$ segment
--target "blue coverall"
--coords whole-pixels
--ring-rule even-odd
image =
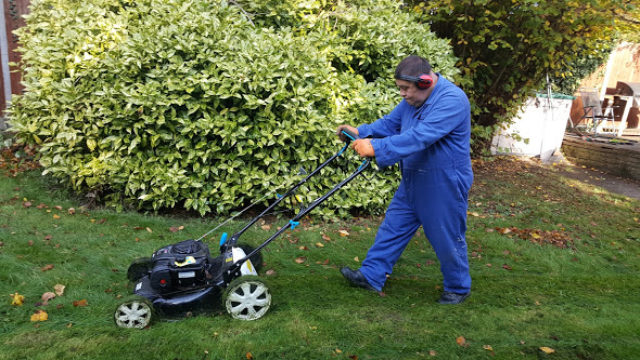
[[[371,137],[377,163],[381,168],[400,162],[402,180],[387,210],[384,220],[379,228],[374,242],[361,266],[360,271],[373,287],[380,291],[384,285],[387,276],[413,236],[421,225],[439,260],[444,280],[444,290],[460,294],[469,293],[471,285],[465,237],[468,195],[473,179],[470,155],[470,105],[467,97],[462,90],[438,74],[438,79],[432,92],[423,105],[418,108],[411,106],[404,99],[387,115],[372,123],[359,126],[358,131],[361,138]]]

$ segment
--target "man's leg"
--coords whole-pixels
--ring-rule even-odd
[[[416,204],[417,215],[422,223],[425,233],[433,248],[439,260],[444,280],[444,291],[459,294],[465,294],[470,292],[471,284],[468,261],[465,235],[466,229],[468,187],[455,177],[442,176],[437,183],[426,184],[413,190],[423,192],[427,201],[423,201]]]
[[[420,225],[419,221],[407,198],[404,183],[401,183],[388,208],[384,219],[377,232],[374,243],[369,250],[360,270],[369,283],[376,289],[380,291],[384,285],[387,274],[391,273],[393,267]]]

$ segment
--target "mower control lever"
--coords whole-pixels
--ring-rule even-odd
[[[359,138],[359,136],[352,132],[347,129],[343,129],[342,132],[346,137],[347,138],[346,142],[348,143],[355,140]]]

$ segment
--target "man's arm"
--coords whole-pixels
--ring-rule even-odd
[[[401,119],[402,113],[408,104],[403,100],[388,114],[370,124],[365,124],[361,125],[357,128],[359,136],[363,138],[371,137],[376,138],[381,138],[397,134],[399,134],[401,126]]]
[[[375,152],[377,164],[382,167],[389,166],[414,153],[422,151],[448,134],[452,131],[464,120],[468,118],[469,111],[469,105],[465,98],[459,98],[456,100],[451,100],[444,102],[440,102],[433,104],[434,108],[427,117],[418,121],[417,125],[398,134],[379,139],[375,139],[371,140]]]

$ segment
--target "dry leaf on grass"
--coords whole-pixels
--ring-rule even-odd
[[[544,347],[540,347],[539,349],[546,354],[550,354],[555,352],[555,350],[554,349],[549,347],[543,346]]]
[[[45,321],[48,320],[48,315],[45,311],[41,310],[37,310],[34,314],[31,315],[30,321],[33,322]]]
[[[54,286],[54,290],[57,296],[62,296],[64,293],[64,289],[65,291],[66,286],[61,284],[57,284]]]
[[[16,293],[10,295],[12,298],[11,306],[22,306],[24,302],[24,296],[16,292]]]
[[[460,346],[467,347],[468,345],[465,338],[462,336],[460,336],[456,338],[456,343]]]
[[[86,299],[84,299],[77,301],[73,301],[73,306],[76,307],[83,307],[88,306],[88,303]]]
[[[43,272],[48,271],[54,268],[54,265],[52,264],[48,264],[41,268],[42,273]]]
[[[41,296],[42,302],[43,300],[43,305],[48,305],[48,301],[56,297],[56,296],[57,295],[52,292],[46,292]]]

